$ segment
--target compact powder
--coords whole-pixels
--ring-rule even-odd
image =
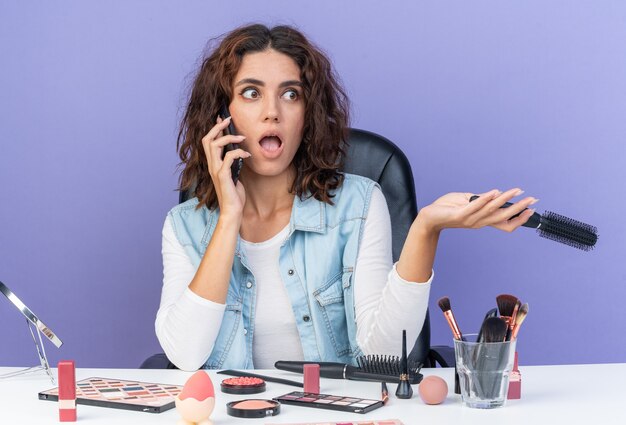
[[[253,394],[262,392],[266,390],[266,385],[264,380],[256,377],[236,377],[232,378],[224,379],[221,384],[221,389],[223,393],[238,394]]]
[[[234,405],[233,407],[240,409],[262,409],[271,408],[275,407],[275,403],[270,402],[266,400],[256,399],[249,400],[245,400]]]
[[[274,416],[280,414],[280,403],[272,400],[256,399],[248,399],[246,400],[236,401],[227,403],[227,413],[232,416],[244,418],[263,418],[267,416]]]

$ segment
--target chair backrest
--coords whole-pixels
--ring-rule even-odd
[[[379,184],[387,202],[391,217],[393,257],[394,262],[398,260],[410,227],[418,212],[414,181],[410,164],[404,153],[391,141],[375,133],[357,129],[351,129],[348,141],[349,145],[344,172],[355,174],[370,178]],[[409,355],[409,361],[427,363],[430,346],[430,327],[428,311],[422,329]],[[398,340],[400,340],[400,330],[398,330]]]
[[[357,129],[351,129],[349,134],[348,147],[344,169],[346,173],[361,175],[375,181],[379,184],[387,202],[391,216],[393,257],[394,262],[398,260],[409,229],[418,212],[414,182],[410,163],[402,151],[391,141],[375,133]],[[427,362],[430,345],[430,332],[429,315],[427,311],[423,327],[408,357],[411,362]],[[182,204],[191,196],[186,192],[181,192],[179,200]],[[400,341],[400,329],[398,338]]]
[[[363,176],[377,182],[380,186],[388,204],[391,214],[393,253],[394,262],[398,260],[409,229],[418,212],[413,176],[410,164],[406,156],[397,146],[387,139],[374,133],[357,129],[351,129],[348,141],[349,145],[344,171],[348,173]]]

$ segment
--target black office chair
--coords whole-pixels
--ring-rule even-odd
[[[364,176],[378,182],[385,197],[390,211],[392,230],[392,249],[394,262],[398,260],[405,240],[412,223],[418,213],[414,182],[410,164],[406,156],[397,146],[387,139],[374,133],[357,129],[350,129],[349,142],[344,172]],[[435,367],[436,363],[444,367],[454,366],[454,352],[452,348],[441,346],[430,348],[430,325],[428,311],[422,329],[409,355],[409,361],[414,362],[422,362],[425,367]],[[158,369],[175,368],[163,353],[152,356],[144,361],[140,368]],[[183,202],[190,198],[188,193],[181,192],[179,201]]]

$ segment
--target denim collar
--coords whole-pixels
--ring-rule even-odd
[[[326,229],[326,215],[325,213],[326,203],[319,201],[313,197],[309,196],[303,199],[296,195],[294,201],[290,221],[290,235],[295,230],[316,232],[317,233],[325,233]]]
[[[319,201],[311,196],[305,197],[302,199],[296,195],[294,199],[289,226],[289,238],[295,230],[302,231],[313,232],[323,234],[326,232],[326,203]],[[201,243],[206,249],[216,225],[219,214],[219,206],[214,210],[208,210],[204,204],[202,207],[207,215],[207,223]],[[240,256],[240,237],[238,237],[235,252],[236,255]],[[196,200],[195,204],[197,204],[197,197]]]

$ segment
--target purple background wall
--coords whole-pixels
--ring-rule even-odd
[[[330,55],[353,101],[353,126],[384,134],[403,148],[413,165],[420,206],[449,191],[482,191],[519,186],[540,199],[538,206],[599,226],[600,240],[595,251],[586,253],[540,238],[527,228],[511,235],[487,228],[481,231],[445,231],[440,245],[431,300],[433,343],[451,343],[451,335],[435,303],[440,296],[448,294],[464,331],[475,329],[498,293],[512,292],[531,304],[518,346],[523,364],[625,362],[626,339],[619,337],[626,321],[624,192],[626,149],[626,4],[618,1],[534,1],[523,2],[477,1],[405,2],[384,6],[379,1],[321,2],[151,2],[1,2],[0,12],[0,276],[66,343],[59,351],[47,343],[51,361],[72,357],[83,367],[137,367],[145,357],[160,350],[153,328],[161,287],[160,231],[167,210],[177,202],[175,134],[188,83],[208,39],[247,22],[296,24]],[[24,321],[5,300],[0,300],[0,366],[36,364],[37,360]]]

